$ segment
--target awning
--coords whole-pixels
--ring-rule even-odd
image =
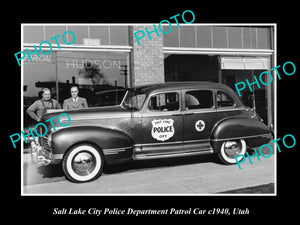
[[[236,70],[266,70],[270,69],[270,58],[268,57],[221,57],[221,69]]]

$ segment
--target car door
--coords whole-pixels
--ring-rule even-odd
[[[179,153],[184,151],[183,146],[183,117],[181,107],[181,95],[180,91],[168,91],[152,94],[148,99],[147,104],[142,116],[142,126],[141,133],[142,131],[143,140],[141,144],[141,151],[147,155],[155,155],[174,154]]]
[[[202,89],[195,89],[191,90],[183,90],[183,103],[184,111],[183,109],[184,133],[184,148],[185,152],[203,151],[204,152],[212,152],[212,148],[210,144],[210,135],[213,128],[218,119],[214,102],[214,94],[212,90]]]

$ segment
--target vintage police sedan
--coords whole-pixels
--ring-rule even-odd
[[[225,164],[236,164],[236,156],[245,154],[248,147],[253,148],[269,142],[272,137],[272,132],[252,110],[243,105],[233,90],[222,84],[206,82],[179,82],[177,83],[165,83],[142,86],[127,90],[123,100],[120,105],[108,107],[99,107],[67,112],[71,119],[70,126],[59,129],[53,130],[36,142],[32,143],[33,148],[39,152],[33,154],[33,160],[45,164],[61,162],[63,170],[67,178],[74,182],[85,182],[93,180],[101,175],[104,164],[115,164],[135,160],[140,160],[216,153]],[[44,121],[60,113],[48,113],[43,117]]]

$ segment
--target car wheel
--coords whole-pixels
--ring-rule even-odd
[[[62,163],[63,170],[66,176],[70,181],[79,183],[82,182],[86,182],[94,180],[99,177],[102,173],[104,161],[102,153],[98,149],[91,145],[83,144],[74,147],[67,152],[64,157]]]
[[[235,157],[239,155],[245,155],[247,148],[246,143],[245,141],[241,139],[242,140],[232,140],[223,142],[219,153],[218,154],[219,157],[223,163],[228,164],[233,164],[237,163]],[[238,161],[242,160],[243,157],[241,156],[237,158]]]

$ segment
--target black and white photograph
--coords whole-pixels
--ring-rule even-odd
[[[15,57],[21,65],[23,82],[23,137],[23,195],[30,195],[128,195],[244,195],[276,195],[276,156],[274,139],[276,98],[276,71],[265,73],[276,65],[276,24],[195,24],[191,22],[195,16],[191,10],[182,12],[181,25],[165,20],[157,24],[22,24],[22,50]],[[284,67],[289,74],[293,69],[293,63]],[[12,143],[18,142],[19,136],[12,136]]]
[[[12,222],[22,219],[27,222],[74,220],[88,223],[91,219],[97,223],[123,221],[128,218],[130,223],[136,220],[147,222],[153,219],[157,223],[164,219],[175,219],[179,223],[186,223],[192,219],[200,223],[219,219],[222,223],[230,221],[264,222],[279,218],[291,218],[297,214],[297,208],[291,204],[296,198],[298,155],[296,148],[297,113],[297,32],[295,6],[283,3],[264,4],[253,2],[234,3],[217,2],[195,6],[171,4],[157,5],[153,2],[126,3],[114,2],[110,7],[103,2],[57,3],[47,4],[26,2],[28,7],[14,6],[3,21],[6,28],[4,35],[5,41],[3,84],[2,98],[5,102],[2,108],[6,115],[2,117],[2,124],[6,124],[6,148],[3,154],[2,178],[3,194],[8,204],[3,213]]]

